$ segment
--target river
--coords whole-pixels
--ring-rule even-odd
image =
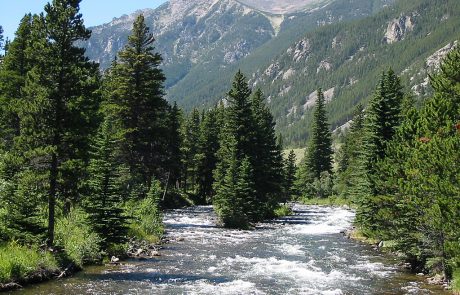
[[[138,261],[128,261],[123,266],[100,267],[90,267],[70,278],[29,287],[12,294],[280,294],[448,294],[438,287],[426,285],[423,277],[419,277],[400,270],[395,266],[397,261],[388,256],[376,252],[370,247],[345,238],[340,232],[349,227],[354,219],[353,211],[340,208],[294,205],[295,215],[260,224],[252,231],[225,230],[216,226],[216,218],[211,207],[196,207],[168,212],[165,217],[168,238],[171,242],[166,244],[157,259]]]

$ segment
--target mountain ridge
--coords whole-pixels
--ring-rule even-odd
[[[308,135],[307,131],[310,124],[312,93],[321,86],[330,96],[328,107],[333,129],[349,121],[354,104],[361,101],[365,103],[375,86],[373,82],[383,68],[395,65],[395,70],[414,88],[423,96],[426,82],[425,59],[442,47],[460,37],[455,26],[459,18],[459,7],[454,0],[416,0],[409,3],[393,0],[336,0],[314,2],[326,4],[309,10],[299,6],[297,12],[280,15],[262,11],[242,4],[241,0],[201,0],[197,1],[173,0],[153,10],[147,9],[136,13],[145,12],[147,22],[157,40],[155,45],[164,58],[163,69],[167,77],[166,90],[168,100],[177,102],[186,110],[209,107],[224,98],[234,73],[240,69],[247,75],[252,86],[261,88],[266,94],[268,104],[275,117],[278,131],[284,135],[286,144],[302,146]],[[109,66],[117,51],[123,47],[130,29],[130,21],[133,16],[123,16],[113,22],[93,29],[93,36],[85,46],[90,58],[101,63],[103,68]]]

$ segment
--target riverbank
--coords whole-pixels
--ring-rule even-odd
[[[19,245],[13,242],[12,243],[6,244],[0,246],[0,291],[7,291],[20,288],[24,285],[32,283],[42,282],[58,276],[62,273],[58,260],[50,253],[36,248],[31,248]]]
[[[101,256],[100,260],[87,263],[83,265],[79,265],[74,261],[63,251],[54,250],[53,252],[35,247],[29,247],[20,245],[14,242],[8,244],[0,245],[0,292],[16,290],[31,285],[59,279],[71,276],[87,267],[102,265],[118,265],[123,264],[125,260],[130,259],[146,260],[160,256],[161,244],[162,240],[158,238],[154,240],[159,242],[152,243],[146,240],[140,241],[132,239],[126,246],[126,251],[116,256],[106,257]]]

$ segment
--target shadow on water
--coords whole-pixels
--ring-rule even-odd
[[[137,282],[141,282],[155,284],[164,284],[165,282],[184,283],[201,281],[205,280],[211,283],[216,284],[224,283],[232,281],[231,279],[221,276],[217,277],[203,276],[184,274],[167,274],[160,272],[151,272],[139,271],[138,270],[131,272],[116,272],[118,271],[111,272],[109,271],[101,273],[93,274],[83,274],[79,276],[79,279],[82,279],[90,281],[114,281]]]

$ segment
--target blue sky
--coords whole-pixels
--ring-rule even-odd
[[[150,8],[156,8],[167,0],[83,0],[80,5],[80,11],[83,15],[84,20],[87,27],[98,25],[111,21],[114,17],[118,17],[124,14],[129,14],[139,9]],[[13,38],[20,20],[27,12],[35,13],[41,13],[46,3],[53,0],[0,0],[0,24],[3,28],[5,37]]]

